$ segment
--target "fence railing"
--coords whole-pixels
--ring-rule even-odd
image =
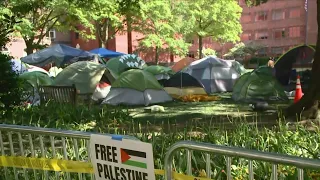
[[[1,156],[12,156],[16,157],[18,156],[53,159],[74,160],[79,161],[90,162],[90,148],[88,147],[90,144],[90,136],[92,133],[76,131],[68,131],[56,129],[42,128],[23,126],[0,124],[0,150]],[[75,173],[55,172],[29,169],[11,168],[5,167],[0,169],[0,179],[12,179],[19,180],[23,179],[27,180],[36,179],[65,179],[69,180],[80,179],[78,180],[87,179],[94,179],[94,174]],[[127,136],[123,136],[122,138],[138,140],[135,137]],[[109,134],[104,134],[108,136],[112,136]]]
[[[277,169],[279,164],[287,165],[297,167],[298,176],[298,180],[304,180],[304,173],[303,169],[313,169],[320,170],[320,160],[311,159],[292,156],[284,155],[273,153],[263,152],[241,148],[224,146],[216,145],[212,144],[195,142],[191,141],[182,141],[176,143],[170,147],[166,154],[165,161],[165,180],[172,180],[173,160],[174,154],[180,150],[185,149],[187,152],[187,175],[192,175],[192,155],[193,151],[198,151],[206,153],[206,174],[207,178],[211,178],[211,160],[210,153],[218,155],[222,155],[226,156],[226,172],[227,180],[232,180],[231,169],[232,157],[248,159],[248,170],[249,180],[253,180],[254,176],[253,161],[262,161],[272,163],[272,180],[277,180],[278,176]]]

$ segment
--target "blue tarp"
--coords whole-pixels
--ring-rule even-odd
[[[98,49],[94,49],[89,52],[96,54],[97,54],[101,57],[106,58],[110,58],[117,57],[125,54],[123,53],[113,51],[103,48],[96,48]]]
[[[47,64],[52,63],[54,62],[56,66],[61,66],[70,62],[70,61],[74,62],[82,58],[84,58],[91,59],[94,55],[90,52],[75,48],[65,45],[61,44],[57,44],[50,47],[41,50],[35,53],[29,55],[25,57],[21,58],[21,61],[26,63],[40,67],[42,67],[46,65]]]

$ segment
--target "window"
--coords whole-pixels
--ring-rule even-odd
[[[268,39],[268,32],[256,32],[255,36],[256,40]]]
[[[285,18],[285,12],[282,10],[274,10],[272,13],[272,20],[280,20]]]
[[[258,57],[259,56],[266,56],[267,54],[267,48],[263,48],[261,49],[257,52]]]
[[[247,41],[252,40],[251,33],[243,33],[241,36],[241,40],[243,41]]]
[[[241,22],[243,23],[247,23],[251,22],[251,16],[247,14],[245,14],[241,16]]]
[[[260,12],[256,13],[255,20],[256,21],[266,21],[267,19],[267,11],[262,11],[264,12]]]
[[[274,55],[281,55],[283,52],[283,48],[281,47],[272,47],[271,49],[271,53]]]
[[[296,9],[291,9],[289,12],[289,18],[299,18],[301,15],[301,10],[298,8],[294,8]]]
[[[51,29],[51,30],[47,32],[46,37],[51,39],[55,39],[56,37],[56,33],[55,29]]]
[[[273,39],[278,39],[285,38],[286,34],[285,33],[285,28],[281,28],[283,29],[275,29],[273,32]]]
[[[301,27],[290,27],[289,30],[289,37],[300,37],[301,35]]]
[[[195,58],[195,57],[194,53],[190,52],[187,54],[187,57]]]

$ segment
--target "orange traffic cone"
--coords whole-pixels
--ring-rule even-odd
[[[294,103],[298,102],[302,97],[303,95],[300,81],[300,77],[298,74],[296,84],[296,90],[295,94]]]

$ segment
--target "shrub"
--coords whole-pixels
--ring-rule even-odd
[[[2,115],[9,110],[10,110],[15,106],[20,105],[21,101],[22,83],[20,79],[18,78],[18,74],[12,70],[12,66],[11,59],[12,58],[7,55],[3,54],[0,54],[0,78],[1,76],[0,83],[0,112]]]
[[[249,60],[250,64],[258,64],[259,66],[263,65],[267,65],[268,61],[269,61],[269,57],[254,57]]]

